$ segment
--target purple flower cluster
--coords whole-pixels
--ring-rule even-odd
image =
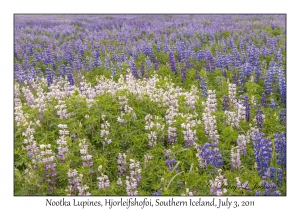
[[[223,165],[222,155],[217,147],[217,144],[215,144],[205,143],[203,147],[199,146],[196,147],[198,152],[196,155],[196,156],[198,159],[199,164],[200,168],[206,168],[209,164],[217,168]]]
[[[286,140],[285,133],[279,133],[281,134],[276,133],[274,134],[275,140],[275,150],[276,154],[277,164],[283,167],[286,167]]]
[[[175,159],[173,154],[170,149],[166,149],[164,150],[165,152],[164,156],[166,160],[165,162],[168,167],[169,172],[170,171],[174,170],[176,159]],[[176,169],[177,171],[177,168]]]
[[[249,99],[248,95],[245,95],[243,98],[243,106],[245,107],[246,115],[246,121],[249,122],[250,118],[250,106]]]
[[[68,178],[69,185],[67,191],[70,193],[67,195],[71,196],[69,195],[76,195],[76,193],[78,190],[78,188],[76,188],[80,185],[79,181],[80,182],[78,174],[78,171],[76,169],[72,170],[70,168],[67,174],[69,179]]]
[[[139,183],[141,179],[141,174],[140,163],[135,161],[136,160],[130,159],[129,169],[130,171],[130,176],[126,176],[126,191],[128,196],[137,196],[138,194],[138,190],[137,190]]]
[[[229,100],[228,96],[224,96],[222,104],[222,110],[225,111],[229,111]]]
[[[263,138],[263,136],[264,134],[258,131],[254,132],[253,131],[252,135],[254,150],[256,160],[257,168],[258,172],[259,170],[259,175],[262,177],[267,170],[268,170],[270,161],[271,161],[272,155],[272,143],[270,139],[271,138]]]
[[[260,128],[264,127],[263,126],[264,117],[263,112],[263,111],[259,109],[260,110],[256,110],[255,114],[256,112],[256,119],[255,117],[257,127]]]
[[[280,113],[280,122],[281,124],[286,125],[286,109],[282,109]]]
[[[151,196],[160,196],[162,194],[162,190],[160,189],[159,189],[151,194],[153,195]]]

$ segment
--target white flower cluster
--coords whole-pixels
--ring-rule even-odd
[[[186,104],[187,104],[189,108],[194,109],[195,109],[195,105],[197,101],[199,98],[197,94],[198,92],[197,88],[193,85],[191,88],[191,91],[189,92],[184,93],[184,94],[186,98]]]
[[[69,131],[65,129],[67,129],[68,128],[66,124],[59,124],[58,127],[62,130],[59,130],[59,139],[57,140],[58,148],[58,152],[57,156],[63,163],[65,160],[65,154],[69,152],[67,142],[67,136],[69,135]]]
[[[79,144],[81,157],[83,164],[83,166],[91,166],[93,165],[92,158],[93,156],[88,154],[88,144],[86,143],[86,139],[82,139],[78,140],[81,142]]]
[[[35,125],[30,121],[28,124],[28,126],[24,132],[23,131],[22,136],[24,136],[24,143],[26,146],[25,148],[28,152],[28,154],[31,159],[32,163],[34,166],[38,163],[39,155],[38,156],[39,149],[37,145],[36,141],[34,141],[34,139],[33,134],[35,133],[35,129],[31,127],[31,126]]]
[[[232,170],[237,169],[239,169],[241,165],[240,155],[240,151],[239,146],[236,147],[232,146],[231,151],[231,168]]]
[[[159,122],[160,118],[157,116],[155,116],[155,118],[156,122],[155,123],[152,119],[154,118],[149,114],[148,113],[145,117],[145,130],[151,131],[148,133],[149,145],[150,147],[154,147],[157,143],[156,141],[158,137],[158,134],[161,134],[163,131],[165,126],[161,123]]]
[[[93,88],[92,88],[90,83],[86,83],[84,79],[84,77],[82,77],[82,82],[80,82],[80,87],[79,89],[81,93],[81,95],[85,97],[86,99],[86,103],[87,101],[88,108],[91,108],[93,104],[94,100],[94,98],[95,98],[97,94],[96,95],[96,90]]]
[[[51,144],[45,145],[46,144],[41,144],[40,147],[40,154],[39,159],[40,157],[39,163],[42,164],[51,164],[54,160],[55,158],[51,149],[49,148],[51,148]]]
[[[250,192],[249,183],[248,181],[247,181],[243,183],[241,181],[239,177],[236,177],[237,187],[238,188],[241,190],[245,190],[249,192]]]
[[[128,98],[127,100],[126,96],[119,96],[119,102],[121,113],[121,114],[117,119],[118,122],[125,125],[128,122],[123,118],[125,114],[131,114],[133,118],[136,118],[136,114],[133,112],[133,108],[129,106],[128,102]]]
[[[46,98],[45,94],[41,85],[39,85],[37,89],[37,98],[35,100],[35,108],[39,108],[38,109],[41,116],[43,113],[46,109]]]
[[[206,106],[209,110],[210,112],[214,112],[217,111],[217,106],[216,101],[217,103],[216,96],[216,91],[214,90],[208,90],[207,93],[208,94],[206,102],[202,102],[202,105]]]
[[[86,190],[90,189],[89,188],[87,185],[83,184],[83,180],[82,177],[83,179],[83,174],[79,174],[79,183],[77,187],[78,191],[79,191],[78,194],[80,196],[89,196],[92,194]]]
[[[18,127],[20,127],[21,123],[23,123],[27,122],[26,115],[23,114],[22,105],[22,103],[20,99],[21,95],[19,89],[19,84],[17,83],[14,88],[14,110],[16,125]]]
[[[62,80],[56,81],[56,80],[51,84],[49,88],[50,90],[47,94],[47,99],[50,100],[53,98],[57,100],[62,100],[67,97],[67,96],[71,94],[67,92],[69,92],[67,88],[66,89],[68,81],[66,80],[60,79]]]
[[[187,147],[192,146],[194,145],[194,141],[199,139],[197,138],[196,134],[196,129],[195,131],[196,123],[195,121],[191,121],[189,122],[183,123],[181,124],[181,128],[183,128],[183,131],[182,131],[184,138],[185,144]]]
[[[234,107],[237,101],[236,98],[236,84],[233,84],[229,83],[229,90],[228,88],[229,99],[230,107]]]
[[[211,180],[209,181],[211,186],[210,193],[210,194],[214,195],[221,196],[227,192],[227,189],[225,187],[228,185],[227,180],[225,177],[225,175],[222,175],[222,171],[223,170],[219,169],[218,170],[219,175],[216,177],[214,181]]]
[[[26,99],[27,103],[30,107],[34,107],[35,103],[35,98],[31,91],[30,90],[28,86],[24,86],[22,89],[22,93],[23,92]]]
[[[202,114],[202,120],[205,126],[205,131],[208,136],[209,139],[214,143],[218,143],[219,141],[219,136],[217,130],[216,124],[216,120],[214,115],[211,113],[217,110],[216,105],[216,96],[215,91],[209,90],[208,91],[207,90],[208,94],[207,100],[206,102],[202,102],[202,106],[203,104],[205,106],[204,111]]]
[[[247,141],[246,136],[242,134],[240,135],[238,135],[237,142],[240,152],[245,156],[246,156],[247,152],[247,144],[246,146]]]
[[[67,111],[67,107],[65,103],[65,101],[61,100],[59,100],[58,103],[59,104],[55,106],[55,108],[57,116],[61,117],[59,118],[62,119],[68,119],[70,115]]]
[[[110,131],[108,130],[110,127],[110,123],[109,125],[108,121],[105,121],[105,122],[101,124],[101,128],[100,132],[101,132],[100,134],[101,138],[104,138],[103,145],[104,147],[106,144],[110,144],[113,142],[111,141],[113,140],[109,139],[108,135],[109,137]],[[101,116],[102,120],[105,120],[105,117],[107,116],[103,115]]]
[[[234,127],[238,128],[240,124],[240,121],[245,121],[246,119],[246,107],[239,103],[236,103],[234,107],[233,106],[234,111],[226,111],[224,112],[226,117],[226,125],[230,125],[233,129]]]

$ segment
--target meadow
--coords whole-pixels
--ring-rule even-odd
[[[14,20],[14,195],[82,196],[86,195],[155,196],[235,196],[286,196],[286,15],[169,15],[15,15]]]

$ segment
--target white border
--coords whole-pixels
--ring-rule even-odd
[[[287,112],[288,125],[287,130],[287,159],[288,161],[287,196],[278,198],[236,197],[229,197],[230,200],[235,200],[239,201],[244,200],[255,201],[255,208],[261,209],[272,208],[280,209],[290,206],[296,210],[298,205],[298,191],[299,183],[296,178],[299,173],[299,167],[297,160],[296,154],[299,154],[299,140],[297,136],[299,109],[299,92],[296,85],[299,84],[299,50],[299,14],[296,9],[297,5],[288,1],[255,0],[249,1],[234,0],[228,1],[221,0],[207,1],[192,1],[188,0],[182,1],[165,1],[161,0],[141,1],[124,0],[114,1],[95,1],[87,0],[81,1],[77,0],[69,1],[56,0],[48,1],[34,0],[36,1],[15,0],[13,1],[1,1],[0,38],[1,78],[0,86],[1,94],[1,139],[1,149],[0,156],[1,164],[0,171],[1,175],[0,182],[0,209],[25,209],[38,210],[46,208],[45,203],[46,197],[13,197],[13,72],[13,14],[16,13],[238,13],[287,13],[287,53],[288,57],[287,62],[287,87],[288,91],[287,98],[288,105]],[[103,198],[91,197],[91,200],[105,199]],[[176,197],[177,200],[183,200],[180,197]],[[174,207],[164,207],[171,210]],[[204,199],[211,199],[211,197],[204,197]],[[75,198],[84,200],[87,198]],[[98,206],[92,209],[100,209]],[[64,207],[56,209],[63,209]]]

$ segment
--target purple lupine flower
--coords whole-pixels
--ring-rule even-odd
[[[280,113],[280,122],[281,124],[286,125],[286,109],[282,109]]]
[[[164,152],[165,152],[164,156],[166,159],[166,161],[165,162],[168,167],[169,172],[170,171],[174,170],[174,167],[176,160],[173,154],[170,149],[165,149]],[[178,168],[175,169],[178,170]]]
[[[215,167],[221,167],[219,166],[223,165],[222,154],[221,154],[219,149],[216,146],[218,145],[216,144],[205,143],[203,147],[199,146],[197,148],[198,154],[197,152],[196,156],[198,159],[199,164],[200,168],[206,168],[206,166],[210,164],[211,165]]]
[[[275,148],[277,163],[278,164],[283,167],[286,167],[286,140],[285,133],[279,133],[281,134],[276,133],[274,134],[275,140]]]
[[[256,119],[256,125],[260,128],[262,128],[263,123],[264,119],[264,116],[262,110],[256,110],[256,116],[255,121]]]
[[[270,172],[270,180],[274,180],[276,175],[276,171],[274,167],[271,167],[269,168]]]
[[[53,82],[53,75],[54,73],[48,68],[46,68],[46,74],[48,86],[49,88],[50,86]]]
[[[184,83],[186,79],[186,73],[187,75],[186,71],[186,67],[183,67],[181,70],[181,79],[182,83]]]
[[[278,177],[277,178],[277,183],[278,187],[281,187],[282,183],[282,170],[283,169],[279,168],[277,170]]]
[[[228,96],[224,96],[222,104],[222,110],[224,111],[228,111],[229,109],[229,100]]]
[[[206,79],[202,77],[200,79],[200,89],[202,93],[203,98],[204,97],[207,97],[207,86]]]
[[[75,84],[72,71],[71,72],[71,68],[72,67],[68,66],[66,68],[66,73],[68,80],[70,86],[73,86]]]
[[[159,61],[156,57],[154,65],[154,70],[158,70],[159,68]]]
[[[171,52],[170,51],[169,56],[171,71],[176,74],[177,74],[177,72],[175,64],[176,60],[175,62],[175,57],[173,53]]]
[[[139,78],[141,77],[138,75],[138,74],[136,66],[134,62],[135,61],[131,61],[130,63],[131,67],[131,71],[133,76],[138,79]]]
[[[119,153],[118,155],[118,159],[117,162],[118,166],[117,166],[119,173],[118,171],[119,176],[122,176],[126,174],[127,164],[126,159],[126,155],[124,152],[123,154]]]
[[[265,107],[268,107],[268,102],[266,98],[266,94],[264,93],[263,92],[261,99],[261,105]]]
[[[151,196],[160,196],[162,194],[162,190],[160,189],[159,189],[151,194],[153,195]]]
[[[243,105],[246,109],[245,108],[246,112],[246,121],[249,121],[250,119],[250,106],[249,99],[248,95],[245,95],[243,99],[244,101],[243,100]]]
[[[281,96],[281,100],[284,105],[286,104],[286,85],[285,78],[284,74],[282,70],[281,69],[278,73],[278,79],[280,92]]]
[[[140,163],[135,161],[136,160],[130,159],[129,169],[130,171],[130,176],[126,176],[126,191],[128,196],[137,196],[138,194],[138,192],[137,188],[139,187],[139,183],[141,179],[141,174]]]
[[[270,139],[271,138],[263,138],[263,133],[257,131],[252,133],[252,136],[254,148],[255,158],[256,158],[257,170],[259,171],[259,175],[262,177],[267,170],[268,170],[270,161],[271,161],[272,155],[272,143]]]
[[[140,70],[141,76],[144,77],[145,73],[144,69],[144,65],[142,64],[141,63]]]
[[[40,165],[41,163],[44,167],[45,177],[46,177],[46,181],[48,184],[48,189],[53,193],[56,189],[56,182],[57,178],[56,169],[56,163],[54,163],[54,156],[52,150],[50,150],[51,146],[50,144],[46,145],[42,145],[44,144],[40,145]]]

